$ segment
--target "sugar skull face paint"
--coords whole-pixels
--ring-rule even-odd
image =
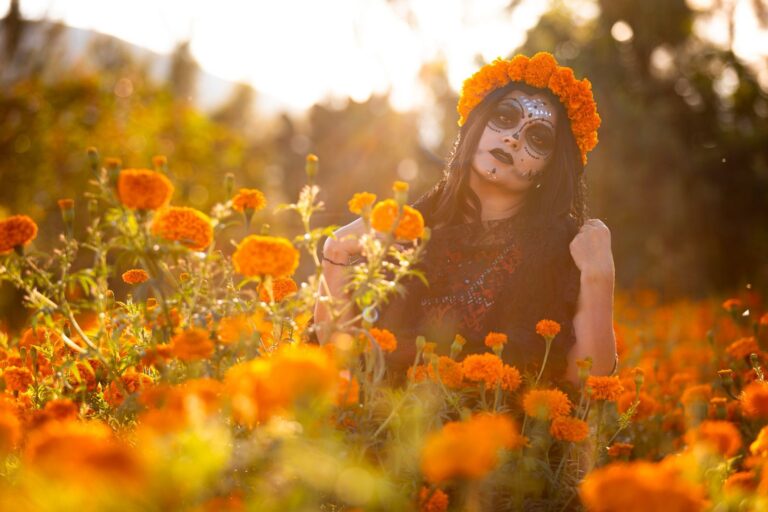
[[[505,180],[518,183],[522,180],[529,182],[542,171],[553,155],[555,146],[555,131],[557,120],[557,111],[551,101],[543,95],[529,95],[521,91],[512,91],[505,96],[494,109],[482,134],[473,161],[473,168],[488,179],[501,183]]]

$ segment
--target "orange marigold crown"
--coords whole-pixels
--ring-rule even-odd
[[[597,130],[601,123],[593,96],[591,82],[587,79],[577,80],[571,68],[559,65],[552,54],[540,51],[531,58],[518,54],[510,60],[497,59],[491,63],[484,66],[463,83],[457,108],[460,117],[458,123],[460,127],[464,124],[472,110],[491,92],[512,82],[521,82],[537,88],[548,89],[559,99],[565,108],[571,124],[571,129],[581,153],[583,164],[587,162],[587,153],[595,147],[598,141]]]

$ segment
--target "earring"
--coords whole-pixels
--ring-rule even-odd
[[[496,173],[497,171],[495,167],[490,170],[485,171],[488,175],[490,179],[494,180],[497,178]]]

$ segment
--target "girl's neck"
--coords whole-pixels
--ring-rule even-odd
[[[481,208],[481,221],[487,221],[505,219],[517,215],[524,206],[526,197],[526,191],[510,191],[480,178],[474,171],[470,171],[469,180],[469,187],[476,194],[479,199]]]

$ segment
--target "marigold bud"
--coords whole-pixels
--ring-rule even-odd
[[[319,166],[318,160],[319,161],[318,157],[314,154],[311,153],[307,155],[305,165],[305,171],[311,184],[314,180],[314,177],[317,175]]]

